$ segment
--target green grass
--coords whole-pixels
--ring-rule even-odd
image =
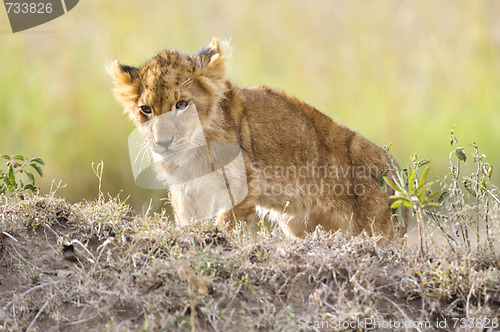
[[[444,174],[449,162],[442,154],[449,151],[447,130],[455,124],[464,146],[472,151],[467,144],[477,142],[493,164],[500,164],[497,133],[500,129],[500,23],[495,15],[500,9],[496,2],[466,0],[426,1],[319,1],[237,2],[220,1],[151,1],[147,4],[136,1],[121,1],[119,5],[103,2],[81,2],[68,14],[54,21],[26,32],[11,35],[5,12],[1,11],[0,34],[0,153],[40,156],[47,162],[46,175],[41,183],[42,192],[48,192],[52,179],[61,180],[68,185],[59,192],[72,202],[98,197],[97,182],[90,166],[92,162],[105,161],[103,191],[115,196],[120,191],[138,211],[143,211],[151,196],[160,197],[165,193],[140,190],[134,184],[128,158],[127,137],[133,128],[112,95],[111,82],[104,69],[105,63],[116,56],[125,64],[139,65],[163,48],[175,48],[192,53],[208,43],[212,36],[231,39],[234,48],[232,66],[228,76],[239,85],[267,84],[295,95],[381,145],[393,143],[392,153],[404,162],[413,151],[420,151],[420,157],[432,159],[434,174]],[[499,183],[500,176],[494,171],[494,182]]]

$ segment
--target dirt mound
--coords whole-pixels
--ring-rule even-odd
[[[456,330],[463,319],[472,319],[483,327],[494,327],[494,320],[500,313],[500,278],[498,258],[489,256],[484,259],[454,256],[449,252],[434,250],[427,259],[420,259],[416,251],[394,247],[379,247],[373,239],[359,237],[347,240],[339,234],[325,234],[319,231],[304,240],[286,240],[280,233],[264,229],[252,235],[247,232],[219,230],[209,222],[181,229],[161,215],[145,216],[134,215],[125,204],[116,199],[71,205],[62,200],[51,197],[35,197],[27,201],[0,205],[0,327],[9,330],[67,331],[78,330],[220,330],[224,331],[249,330],[360,330],[365,329],[390,330],[407,326],[417,330]]]

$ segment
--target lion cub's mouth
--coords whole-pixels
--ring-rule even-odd
[[[187,138],[177,139],[173,142],[174,139],[168,142],[164,142],[160,143],[148,142],[149,147],[152,152],[161,155],[170,155],[181,154],[193,149],[192,144],[190,144],[190,139],[186,137]]]
[[[149,145],[148,143],[148,145],[150,149],[153,153],[161,155],[169,151],[169,149],[164,147],[160,145],[155,144]]]

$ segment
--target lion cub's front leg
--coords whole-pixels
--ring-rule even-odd
[[[188,225],[194,222],[210,219],[213,215],[212,210],[215,198],[206,191],[197,191],[194,193],[185,188],[183,184],[170,187],[170,193],[169,197],[173,210],[176,221],[181,225]]]
[[[227,211],[217,214],[216,218],[216,222],[218,226],[227,228],[231,229],[235,227],[239,221],[245,223],[247,228],[252,223],[256,213],[256,209],[255,204],[250,204],[249,200],[246,199],[233,208]]]

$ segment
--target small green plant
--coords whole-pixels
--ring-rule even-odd
[[[441,203],[433,201],[436,196],[440,195],[440,200],[443,194],[439,192],[432,192],[431,187],[435,182],[427,182],[427,176],[430,168],[427,166],[419,176],[419,172],[422,167],[429,164],[430,160],[418,160],[417,155],[414,155],[407,169],[397,170],[392,180],[384,176],[385,182],[395,190],[395,194],[390,197],[395,200],[391,207],[393,209],[404,207],[408,208],[415,213],[417,220],[420,244],[420,252],[423,257],[427,251],[427,239],[424,221],[424,211],[435,207],[439,207]]]
[[[480,251],[489,250],[495,257],[495,228],[493,222],[497,217],[493,211],[497,211],[500,200],[498,190],[491,182],[493,167],[486,160],[486,156],[480,153],[478,144],[470,144],[473,149],[472,158],[477,168],[469,175],[463,175],[464,164],[468,161],[468,156],[464,148],[460,145],[453,127],[450,131],[450,143],[453,149],[449,154],[450,168],[450,179],[443,182],[441,191],[434,192],[430,189],[434,183],[427,180],[429,169],[427,160],[419,160],[415,154],[407,169],[396,171],[392,178],[386,178],[387,171],[379,176],[383,181],[383,189],[389,186],[395,190],[395,194],[390,197],[396,201],[391,205],[393,209],[402,207],[410,209],[416,216],[418,228],[421,253],[423,257],[427,249],[427,241],[426,226],[424,218],[426,214],[443,234],[451,250],[456,253],[473,254],[474,248],[473,242],[476,241],[476,250]],[[481,225],[485,225],[483,233]],[[486,242],[484,238],[484,233],[486,233]]]
[[[449,158],[452,181],[448,186],[449,196],[446,201],[445,209],[447,210],[448,217],[457,222],[450,223],[450,233],[445,233],[446,237],[453,240],[453,247],[457,248],[464,253],[470,253],[472,249],[470,231],[476,231],[476,241],[477,249],[480,249],[481,239],[480,222],[484,222],[486,232],[487,246],[490,250],[494,251],[492,228],[492,220],[491,209],[493,204],[500,204],[500,201],[497,190],[490,181],[494,167],[485,161],[486,157],[484,154],[480,154],[478,144],[470,144],[474,151],[472,155],[474,163],[476,163],[476,171],[467,176],[463,176],[461,172],[464,164],[467,162],[467,155],[455,135],[455,128],[450,129],[450,145],[456,149],[451,152]]]
[[[29,169],[33,169],[41,176],[43,176],[42,166],[45,165],[44,161],[40,158],[31,158],[21,155],[1,155],[1,158],[7,160],[5,165],[6,169],[0,169],[0,200],[5,198],[16,197],[19,199],[25,199],[26,195],[30,193],[36,193],[39,189],[35,183],[35,177]]]

